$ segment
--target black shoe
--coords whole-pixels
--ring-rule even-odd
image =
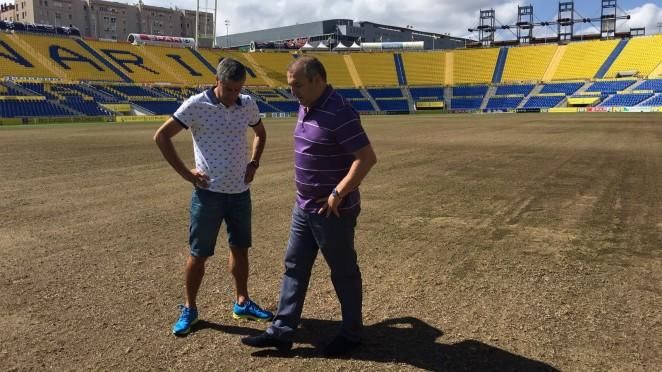
[[[264,332],[256,336],[251,336],[242,338],[241,342],[246,345],[259,348],[274,347],[283,352],[288,351],[292,348],[293,342],[279,339],[270,334],[266,332]]]
[[[340,335],[334,339],[324,348],[323,353],[326,356],[330,357],[337,356],[349,353],[355,350],[361,345],[361,341],[353,341],[344,336]]]

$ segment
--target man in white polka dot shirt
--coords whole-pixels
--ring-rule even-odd
[[[249,298],[247,286],[248,274],[248,249],[251,245],[251,202],[249,186],[259,166],[259,161],[266,142],[266,131],[260,117],[257,105],[251,96],[240,93],[246,79],[246,69],[240,62],[227,58],[218,63],[215,87],[189,98],[180,107],[157,131],[154,138],[164,157],[179,175],[194,186],[190,209],[190,219],[189,238],[190,252],[185,268],[186,303],[180,306],[181,311],[179,319],[172,327],[173,335],[187,335],[198,319],[196,299],[204,274],[206,260],[213,255],[221,223],[225,221],[230,249],[229,267],[234,279],[236,296],[232,314],[234,318],[268,321],[274,316],[271,312],[263,310]],[[183,129],[191,129],[196,167],[190,170],[176,152],[171,139]],[[249,127],[255,132],[250,162],[248,156],[246,132]]]

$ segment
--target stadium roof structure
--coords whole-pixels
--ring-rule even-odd
[[[464,39],[447,35],[417,30],[407,27],[393,26],[364,21],[357,22],[347,19],[330,19],[319,21],[299,24],[268,29],[218,36],[216,45],[226,46],[233,49],[247,49],[254,45],[261,46],[255,49],[269,49],[265,46],[273,46],[273,49],[300,49],[293,46],[292,40],[305,40],[313,45],[317,42],[322,42],[332,50],[341,43],[348,45],[353,43],[360,44],[364,42],[400,42],[423,41],[425,49],[452,49],[465,46],[470,43],[475,43],[475,40]]]

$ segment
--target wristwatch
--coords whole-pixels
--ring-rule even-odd
[[[259,169],[259,160],[252,160],[248,163],[252,165],[257,169],[258,167]]]

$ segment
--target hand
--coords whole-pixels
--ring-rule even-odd
[[[244,183],[247,184],[251,183],[254,179],[255,174],[257,170],[257,168],[253,162],[249,162],[246,167],[246,169]]]
[[[315,201],[319,203],[325,202],[322,206],[318,211],[318,214],[326,214],[326,217],[329,217],[332,212],[336,217],[340,217],[339,207],[342,201],[342,198],[336,197],[332,195],[329,195],[328,198],[321,198]]]
[[[205,173],[201,171],[196,168],[190,170],[189,177],[184,177],[196,187],[200,188],[205,189],[209,186],[209,177]]]

